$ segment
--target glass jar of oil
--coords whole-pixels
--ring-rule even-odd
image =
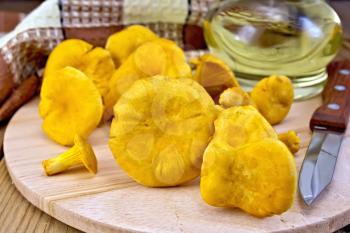
[[[262,78],[273,74],[289,76],[295,86],[295,99],[305,99],[316,95],[320,93],[327,78],[326,66],[335,56],[341,46],[342,36],[342,30],[340,20],[335,11],[324,0],[226,0],[212,5],[204,24],[205,39],[211,52],[225,61],[232,68],[243,87],[249,90]]]

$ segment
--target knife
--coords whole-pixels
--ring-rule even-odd
[[[331,182],[336,165],[337,159],[343,138],[347,127],[350,110],[350,61],[339,61],[331,64],[328,68],[328,80],[323,93],[323,105],[314,112],[310,122],[310,128],[313,132],[312,138],[306,153],[301,169],[299,177],[299,192],[304,201],[307,205],[311,205],[319,195]]]

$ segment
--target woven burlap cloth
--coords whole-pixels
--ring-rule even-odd
[[[204,52],[206,48],[202,27],[203,20],[209,8],[221,0],[47,0],[31,13],[11,32],[0,38],[0,105],[4,103],[13,90],[34,73],[45,66],[46,59],[52,49],[61,41],[68,38],[78,38],[86,40],[96,46],[104,46],[108,36],[131,24],[141,24],[148,27],[160,36],[173,40],[180,46],[185,49],[188,57],[196,56]]]

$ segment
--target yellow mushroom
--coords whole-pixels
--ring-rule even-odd
[[[75,67],[80,70],[92,80],[99,91],[104,100],[109,90],[109,82],[115,70],[115,67],[110,53],[106,50],[102,48],[97,47],[82,56],[80,64]]]
[[[131,86],[134,82],[140,79],[151,77],[155,75],[163,75],[174,78],[189,77],[191,76],[191,70],[189,66],[186,62],[186,59],[184,53],[176,44],[177,43],[164,39],[156,39],[151,42],[147,42],[136,49],[120,67],[116,70],[109,83],[110,89],[105,102],[106,110],[104,120],[109,119],[113,114],[113,107],[118,100]]]
[[[44,81],[48,77],[54,77],[58,71],[67,66],[76,67],[80,64],[83,56],[94,48],[92,45],[82,40],[76,39],[70,39],[62,42],[53,49],[49,56],[45,67],[44,76]]]
[[[113,60],[117,68],[118,67],[127,60],[128,56],[134,52],[139,46],[148,41],[151,41],[158,38],[152,31],[145,27],[140,25],[133,25],[119,32],[115,33],[109,37],[106,44],[106,48],[112,55]]]
[[[109,88],[108,83],[114,72],[115,68],[111,55],[107,50],[99,47],[95,48],[90,44],[82,40],[76,39],[68,39],[59,44],[50,54],[45,69],[43,83],[44,86],[50,86],[54,85],[56,77],[60,70],[68,66],[73,67],[81,71],[94,82],[104,100]]]
[[[39,111],[43,119],[43,123],[42,127],[45,133],[53,140],[62,145],[73,145],[74,137],[77,134],[86,139],[90,134],[98,125],[101,119],[103,112],[103,105],[101,95],[91,79],[90,79],[82,72],[72,67],[67,67],[60,70],[56,76],[54,82],[47,82],[43,84],[41,92],[41,99],[39,105]]]
[[[241,107],[233,107],[222,111],[215,122],[215,134],[204,152],[201,174],[200,189],[202,197],[206,203],[213,206],[220,207],[229,207],[238,208],[246,212],[255,216],[262,217],[283,213],[291,207],[296,193],[296,180],[297,178],[294,158],[288,149],[282,142],[278,140],[277,135],[271,126],[257,110],[251,106],[245,106]]]
[[[273,128],[259,112],[252,106],[244,106],[240,107],[234,107],[221,111],[218,118],[215,122],[215,133],[214,138],[216,139],[216,143],[222,145],[226,144],[231,147],[236,148],[241,146],[245,144],[252,143],[260,140],[266,138],[278,139],[278,136],[276,132]]]
[[[213,98],[218,97],[222,92],[228,88],[233,87],[239,87],[239,84],[235,77],[234,73],[232,71],[223,61],[216,57],[210,54],[206,54],[202,56],[191,60],[191,63],[195,65],[196,69],[194,75],[194,79],[202,85]]]
[[[75,167],[84,166],[90,173],[95,174],[97,173],[97,162],[96,157],[92,148],[90,144],[89,144],[82,138],[76,135],[74,139],[74,146],[67,151],[53,158],[46,160],[42,161],[42,165],[46,174],[46,175],[50,176],[55,174],[60,173],[70,168]]]
[[[301,141],[299,137],[297,135],[295,131],[287,131],[289,132],[282,133],[278,135],[279,140],[283,142],[288,148],[291,152],[291,153],[295,154],[299,151],[300,147],[300,143]]]
[[[143,185],[153,187],[175,186],[182,184],[195,178],[199,175],[203,152],[208,143],[213,132],[213,123],[218,111],[215,106],[213,100],[197,82],[187,78],[176,79],[162,76],[157,76],[136,81],[130,88],[119,100],[114,108],[115,115],[111,127],[109,145],[117,162],[124,171],[137,182]]]
[[[248,93],[245,92],[242,88],[238,87],[227,88],[224,92],[223,91],[220,95],[219,100],[219,104],[224,108],[228,108],[236,106],[245,106],[250,105],[254,106],[254,103]]]
[[[165,68],[166,67],[163,75],[174,78],[183,78],[185,77],[190,78],[192,75],[192,71],[190,67],[187,62],[186,57],[183,50],[173,41],[162,38],[160,38],[153,41],[151,42],[153,42],[162,47],[162,48],[165,53],[166,58],[165,62],[166,62]],[[140,57],[140,55],[136,57],[142,58],[142,54]]]
[[[271,125],[277,124],[284,120],[290,110],[294,97],[294,91],[292,83],[288,77],[284,76],[280,76],[272,75],[272,76],[265,78],[258,82],[254,88],[251,93],[251,97],[256,105],[259,111],[268,121]]]

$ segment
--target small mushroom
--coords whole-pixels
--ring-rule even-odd
[[[254,88],[251,93],[251,97],[256,105],[260,113],[267,119],[270,124],[274,125],[279,123],[283,121],[287,115],[291,108],[293,102],[294,96],[294,91],[292,83],[288,77],[282,76],[272,75],[272,76],[265,78],[258,82]]]
[[[139,25],[133,25],[121,31],[115,33],[109,37],[106,44],[106,48],[111,54],[116,67],[118,67],[127,60],[130,54],[134,52],[139,46],[146,42],[151,41],[158,38],[156,34],[146,27]]]
[[[227,66],[225,62],[214,56],[210,54],[206,54],[202,56],[191,60],[191,63],[196,66],[195,74],[194,75],[194,79],[201,84],[214,99],[218,97],[222,92],[228,88],[233,87],[239,87],[239,84],[235,77],[235,76],[231,69]]]
[[[45,171],[46,175],[50,176],[55,174],[60,173],[72,167],[84,166],[90,173],[95,174],[97,173],[97,162],[96,157],[92,148],[90,144],[85,141],[84,139],[77,135],[74,138],[74,146],[67,151],[53,158],[46,160],[42,161],[42,165]]]
[[[287,131],[287,132],[279,134],[278,137],[278,139],[284,143],[287,146],[291,153],[295,154],[299,151],[300,147],[300,139],[297,135],[295,131]]]
[[[221,93],[219,100],[219,104],[224,108],[228,108],[236,106],[242,106],[253,105],[254,107],[254,103],[248,93],[245,92],[242,88],[238,87],[227,88],[224,92]]]

